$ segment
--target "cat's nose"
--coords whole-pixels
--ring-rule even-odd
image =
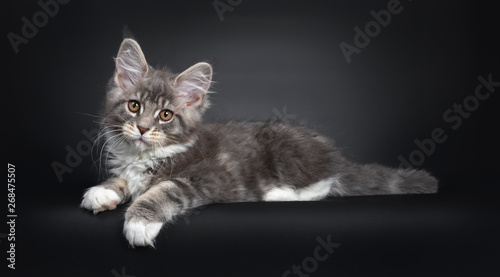
[[[150,129],[148,128],[146,128],[138,125],[137,127],[141,135],[142,135]]]

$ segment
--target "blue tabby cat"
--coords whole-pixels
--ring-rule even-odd
[[[135,40],[127,38],[122,43],[115,61],[116,70],[108,86],[99,136],[104,148],[101,154],[111,177],[102,184],[89,188],[84,194],[81,206],[95,213],[114,209],[119,205],[130,202],[125,215],[124,234],[131,246],[153,246],[156,237],[164,224],[194,208],[216,202],[267,201],[310,201],[323,199],[330,196],[342,196],[417,193],[433,193],[437,191],[437,180],[424,171],[417,170],[389,168],[374,164],[368,165],[359,165],[345,159],[330,139],[305,128],[277,122],[232,122],[224,124],[204,124],[201,117],[209,106],[209,91],[212,80],[212,66],[201,61],[179,74],[149,66],[139,45]]]

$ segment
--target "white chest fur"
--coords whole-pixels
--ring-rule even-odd
[[[145,182],[147,180],[148,170],[155,167],[158,163],[167,158],[186,151],[193,143],[188,143],[186,144],[178,144],[144,150],[140,150],[132,146],[124,144],[120,147],[115,147],[109,151],[114,155],[108,162],[110,166],[110,173],[127,181],[129,192],[134,199],[144,192]]]

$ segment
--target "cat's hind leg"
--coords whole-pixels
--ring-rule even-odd
[[[263,198],[264,201],[313,201],[323,199],[330,195],[342,195],[344,191],[337,177],[332,177],[317,182],[302,188],[293,188],[287,185],[275,186],[269,189],[264,193]]]

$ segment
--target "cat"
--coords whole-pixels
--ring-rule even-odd
[[[256,122],[238,122],[202,124],[202,115],[210,105],[208,93],[212,82],[212,66],[205,62],[197,63],[178,75],[166,69],[156,69],[148,65],[139,44],[133,38],[124,38],[115,60],[115,73],[109,82],[104,105],[100,132],[97,138],[104,142],[100,157],[105,161],[110,177],[99,185],[86,189],[80,206],[95,213],[115,209],[118,205],[131,202],[126,211],[123,233],[131,246],[154,246],[155,239],[163,225],[194,208],[217,202],[268,201],[312,201],[334,196],[435,193],[438,188],[438,181],[428,173],[421,170],[388,168],[377,164],[361,165],[346,160],[334,145],[333,141],[311,130],[276,121]]]

